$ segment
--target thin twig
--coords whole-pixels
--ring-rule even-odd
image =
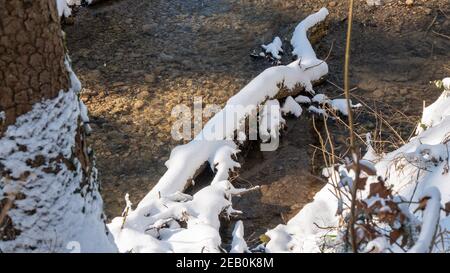
[[[330,56],[334,45],[334,40],[333,40],[329,50],[325,59],[319,63],[315,65],[308,67],[304,69],[306,71],[307,70],[318,66],[321,65],[321,64],[326,62]]]
[[[406,143],[403,139],[393,127],[380,115],[374,110],[366,103],[362,100],[357,97],[358,96],[352,95],[350,95],[356,99],[367,108],[375,114],[375,115],[379,117],[382,122],[387,125],[390,130],[395,134],[402,143],[402,144],[406,144]]]
[[[349,0],[348,21],[346,43],[345,53],[344,74],[344,92],[347,103],[348,115],[348,120],[350,139],[350,148],[355,166],[355,180],[352,185],[351,194],[351,210],[350,215],[349,228],[351,239],[351,244],[353,252],[358,252],[357,239],[355,227],[356,219],[356,194],[359,177],[360,174],[359,161],[356,151],[355,142],[353,120],[353,113],[350,100],[349,81],[350,50],[351,46],[351,37],[353,17],[353,0]]]
[[[434,18],[427,28],[426,31],[427,35],[429,31],[433,25],[437,18],[437,16],[438,18],[437,13]]]
[[[450,36],[437,32],[433,30],[432,31],[433,33],[441,37],[446,38],[450,40]]]

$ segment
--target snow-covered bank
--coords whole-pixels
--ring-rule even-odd
[[[237,145],[233,139],[235,132],[239,130],[247,118],[255,114],[255,109],[276,97],[282,85],[287,91],[301,85],[307,92],[314,93],[312,83],[328,73],[328,64],[317,58],[307,38],[306,31],[329,15],[327,9],[323,8],[316,13],[309,16],[297,26],[292,40],[295,54],[299,59],[289,64],[268,68],[227,101],[226,106],[207,123],[200,134],[187,144],[179,146],[172,150],[170,157],[166,164],[168,170],[156,185],[138,205],[136,209],[128,213],[127,218],[121,217],[115,218],[109,226],[113,234],[120,251],[153,252],[199,252],[203,251],[214,252],[219,251],[221,242],[218,223],[219,215],[225,211],[226,215],[236,211],[231,210],[231,197],[243,190],[236,190],[228,180],[228,174],[240,165],[231,157],[239,151]],[[211,184],[192,196],[181,193],[188,186],[198,169],[207,161],[217,174]],[[280,126],[279,122],[273,122],[268,129],[270,136],[276,137]],[[296,108],[295,113],[301,114],[298,108],[291,106],[296,102],[292,99],[285,109],[291,110]],[[277,113],[270,113],[267,120],[273,120]],[[243,244],[237,242],[236,249],[244,249]],[[240,234],[238,226],[236,236]],[[278,106],[278,117],[280,111]]]
[[[393,206],[387,207],[383,198],[371,196],[375,184],[380,183],[378,176],[386,179],[385,183],[392,191],[392,200],[401,210],[401,214],[407,218],[409,230],[409,238],[393,236],[393,229],[388,227],[376,231],[377,237],[368,242],[366,246],[367,251],[390,252],[427,252],[431,249],[435,252],[448,252],[450,240],[448,233],[450,229],[450,218],[443,209],[450,200],[449,154],[450,126],[450,94],[450,78],[445,78],[443,82],[444,91],[437,101],[424,109],[422,120],[418,127],[417,134],[408,143],[396,150],[383,156],[373,157],[373,151],[367,153],[365,159],[372,160],[377,172],[376,176],[369,176],[366,187],[361,193],[360,199],[370,208],[377,203],[381,207],[378,211],[385,209],[391,212]],[[266,252],[278,252],[282,251],[297,252],[344,251],[340,222],[336,212],[343,209],[343,205],[336,196],[336,181],[345,177],[354,177],[354,173],[348,171],[342,165],[337,172],[330,175],[329,183],[314,196],[314,201],[308,204],[293,218],[285,225],[280,225],[266,233],[271,239],[266,246]],[[408,245],[403,245],[402,239],[409,240]],[[393,223],[399,227],[401,223]]]

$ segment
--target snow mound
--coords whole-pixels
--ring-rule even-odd
[[[297,102],[301,104],[311,104],[311,99],[309,97],[301,95],[300,95],[296,97],[295,100]]]
[[[443,83],[444,91],[436,101],[424,109],[420,124],[418,125],[416,133],[420,134],[422,132],[428,128],[438,125],[444,118],[450,114],[450,108],[448,107],[450,104],[450,78],[446,78],[442,81]]]
[[[343,115],[348,116],[349,112],[347,101],[346,99],[332,99],[330,103],[332,108],[336,111],[340,112]],[[358,108],[362,106],[360,103],[354,105],[350,99],[350,107],[353,108]]]
[[[281,59],[281,57],[278,53],[283,52],[281,39],[278,36],[274,38],[274,39],[271,44],[266,45],[262,45],[260,46],[264,49],[266,53],[270,53],[273,57],[277,59]]]
[[[290,96],[288,96],[281,110],[282,113],[285,114],[292,114],[297,117],[301,117],[300,116],[302,113],[302,109],[300,105]]]

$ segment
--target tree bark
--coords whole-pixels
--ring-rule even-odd
[[[60,90],[67,90],[69,84],[67,71],[64,65],[64,49],[62,41],[62,34],[54,0],[36,1],[0,0],[0,108],[0,112],[4,110],[4,119],[0,127],[0,135],[8,125],[14,124],[17,117],[29,111],[33,104],[44,99],[54,98]]]
[[[62,38],[62,33],[55,0],[0,0],[0,252],[18,252],[115,251],[114,246],[106,228],[93,154],[86,143],[87,114],[84,105],[78,97],[80,85],[65,54]]]

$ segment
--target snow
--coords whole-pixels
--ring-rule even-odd
[[[266,252],[270,253],[277,252],[319,252],[319,247],[315,240],[321,240],[322,233],[324,230],[318,227],[323,227],[336,226],[338,223],[335,213],[337,208],[337,202],[331,202],[334,200],[328,195],[332,185],[328,185],[314,196],[314,202],[305,205],[302,210],[285,225],[281,224],[266,233],[266,234],[270,239],[265,248]]]
[[[263,142],[267,142],[271,138],[276,140],[279,136],[279,130],[284,126],[285,122],[281,115],[281,111],[280,106],[278,100],[268,100],[264,105],[260,114],[259,119],[260,117],[259,126],[259,135]]]
[[[349,111],[348,110],[348,105],[346,99],[332,99],[328,98],[325,94],[316,94],[311,100],[311,102],[326,106],[328,105],[334,110],[341,113],[343,115],[348,116]],[[311,106],[310,112],[311,111],[320,114],[324,114],[327,112],[323,109],[315,106]],[[351,108],[358,108],[362,106],[361,104],[353,104],[351,100],[350,101]],[[308,97],[306,97],[304,98],[299,98],[299,100],[304,100],[306,104]]]
[[[367,244],[365,252],[376,253],[381,253],[385,252],[385,250],[389,248],[389,244],[386,238],[384,237],[378,237],[371,241]]]
[[[232,238],[233,236],[230,253],[244,253],[249,252],[247,244],[245,240],[244,239],[244,227],[243,222],[240,220],[236,222],[234,229],[232,233]]]
[[[288,65],[268,68],[260,74],[235,95],[229,99],[224,108],[206,123],[202,131],[190,143],[176,147],[171,153],[169,160],[166,163],[168,170],[149,194],[149,198],[158,194],[158,192],[165,194],[184,190],[187,181],[193,177],[195,173],[206,160],[219,148],[224,145],[231,145],[227,139],[232,139],[235,132],[245,120],[249,116],[256,110],[257,106],[262,104],[269,98],[275,97],[279,90],[279,83],[283,82],[286,88],[292,89],[298,84],[304,86],[307,91],[314,92],[312,88],[312,81],[318,80],[328,72],[328,68],[325,62],[311,69],[303,70],[299,65],[299,59]],[[315,56],[305,56],[303,60],[307,60],[311,57],[315,58]]]
[[[376,173],[377,171],[375,165],[369,160],[365,159],[361,159],[360,161],[359,159],[359,164],[369,170],[373,173]]]
[[[222,145],[230,145],[235,132],[244,121],[246,117],[250,116],[258,106],[265,102],[269,98],[275,97],[279,90],[278,83],[283,82],[286,88],[290,89],[294,88],[297,84],[303,85],[307,91],[312,91],[312,81],[318,80],[328,72],[328,68],[325,62],[311,69],[304,71],[299,65],[299,59],[288,65],[268,68],[255,78],[234,96],[229,99],[225,107],[211,119],[207,123],[199,134],[190,143],[176,147],[171,153],[169,160],[166,163],[168,170],[149,194],[155,197],[158,193],[165,194],[184,190],[187,181],[194,175],[198,168],[219,149]],[[314,52],[308,56],[310,52],[306,50],[301,61],[307,61],[311,58],[318,62]],[[306,26],[312,26],[312,20],[314,17],[309,16],[309,22]],[[311,46],[307,40],[302,46]],[[305,32],[308,28],[302,28]]]
[[[308,110],[309,112],[324,116],[324,117],[328,117],[328,115],[326,111],[325,110],[312,105],[310,106],[309,106]]]
[[[324,94],[319,94],[315,95],[312,99],[312,103],[313,102],[320,104],[325,104],[329,103],[329,98]]]
[[[301,66],[306,68],[324,64],[324,62],[317,59],[315,52],[308,40],[307,35],[307,30],[325,19],[329,13],[326,8],[322,8],[317,12],[310,15],[301,22],[296,27],[292,38],[291,43],[294,49],[292,53],[298,57],[301,61]]]
[[[9,126],[0,141],[0,165],[11,174],[0,178],[0,196],[15,196],[19,193],[24,195],[24,199],[15,199],[14,206],[8,212],[15,229],[20,230],[20,234],[11,240],[0,241],[0,248],[2,252],[66,252],[70,251],[93,252],[114,252],[116,249],[104,223],[103,206],[97,183],[97,171],[94,166],[91,170],[90,177],[84,177],[81,164],[78,159],[73,157],[73,150],[76,144],[77,125],[81,114],[79,99],[77,95],[80,86],[67,60],[66,67],[72,80],[70,89],[66,91],[61,90],[57,97],[34,104],[32,110],[25,114],[18,117],[14,125]],[[36,161],[40,157],[42,162],[33,167],[29,162]],[[66,160],[56,160],[59,156]],[[75,168],[75,172],[70,169]]]
[[[342,115],[348,116],[349,113],[348,106],[346,99],[333,99],[330,104],[335,111],[339,111]],[[354,105],[350,99],[350,104],[351,108],[358,108],[362,106],[360,103]]]
[[[316,103],[323,106],[329,106],[334,110],[341,113],[343,115],[348,116],[349,111],[348,109],[348,105],[346,99],[332,99],[328,98],[325,94],[316,94],[310,101],[314,103]],[[310,111],[322,114],[326,113],[324,109],[313,106],[312,105]],[[358,108],[362,106],[361,104],[353,104],[351,100],[350,101],[351,108]],[[300,101],[304,100],[304,103],[307,103],[309,99],[308,97],[304,97],[299,98],[297,97]]]
[[[427,128],[435,126],[441,122],[446,116],[450,115],[450,109],[448,106],[450,103],[450,78],[445,78],[443,81],[444,91],[436,101],[424,109],[421,121],[417,129],[416,133],[421,133]]]
[[[392,187],[394,193],[403,200],[409,200],[418,201],[425,197],[429,198],[422,214],[415,211],[419,204],[413,203],[409,206],[401,206],[404,213],[414,223],[421,225],[421,230],[415,245],[408,250],[412,252],[428,252],[436,230],[437,223],[444,236],[441,243],[443,246],[434,245],[433,252],[446,251],[450,250],[448,235],[444,235],[450,230],[450,217],[440,210],[441,206],[450,201],[449,173],[448,168],[450,144],[448,138],[450,131],[450,113],[444,110],[450,107],[450,103],[446,96],[450,89],[447,85],[445,90],[435,103],[425,109],[422,120],[429,124],[406,144],[394,151],[384,155],[376,155],[370,144],[370,137],[368,137],[369,149],[361,163],[372,171],[376,168],[377,176],[370,176],[365,189],[361,194],[367,196],[370,183],[378,182],[377,175],[386,178],[386,183]],[[285,225],[280,225],[266,233],[271,239],[266,246],[266,252],[276,252],[280,251],[299,252],[342,251],[339,247],[339,238],[335,237],[334,241],[337,246],[323,250],[325,240],[330,234],[336,236],[339,219],[336,215],[337,210],[341,205],[335,195],[335,190],[332,185],[336,182],[336,178],[343,175],[353,177],[353,171],[347,172],[344,166],[339,166],[340,175],[335,170],[327,169],[325,173],[329,178],[329,183],[316,194],[313,201],[307,205]],[[375,247],[380,252],[386,251],[403,252],[400,248],[390,245],[382,239],[377,239],[366,245],[366,252]],[[373,197],[366,202],[377,201]],[[439,111],[429,110],[435,108],[443,109]]]
[[[262,112],[259,117],[266,121],[262,133],[277,138],[283,122],[278,101],[272,99],[280,92],[279,84],[283,83],[285,88],[290,90],[299,85],[303,86],[307,92],[314,93],[312,82],[318,80],[329,72],[326,62],[318,60],[307,38],[306,31],[326,17],[329,12],[323,8],[317,13],[309,16],[297,26],[292,40],[294,51],[300,59],[289,64],[268,68],[251,81],[241,90],[227,101],[225,107],[207,122],[201,132],[189,143],[175,147],[172,151],[166,165],[168,169],[155,186],[128,215],[123,226],[124,217],[117,217],[108,225],[121,252],[131,251],[136,252],[219,252],[221,242],[218,215],[222,213],[229,216],[238,212],[232,209],[231,196],[246,192],[246,189],[235,189],[229,181],[229,173],[240,166],[232,157],[239,151],[236,142],[233,138],[248,118],[255,118],[258,110],[262,104]],[[197,172],[207,161],[216,172],[211,184],[205,187],[192,196],[192,201],[176,202],[169,197],[183,192],[192,180]],[[182,228],[177,221],[186,222],[187,226]],[[308,64],[315,64],[313,68],[305,69]]]
[[[292,114],[297,117],[301,117],[300,116],[302,113],[302,109],[300,105],[290,96],[289,95],[286,99],[284,104],[282,108],[281,107],[281,112],[284,114]]]
[[[270,53],[273,57],[277,59],[281,59],[281,57],[278,53],[283,52],[281,39],[278,36],[274,38],[274,39],[270,44],[266,45],[262,45],[262,47],[265,51],[266,53]]]
[[[235,168],[239,168],[240,164],[232,159],[232,155],[236,157],[236,155],[239,151],[236,146],[228,146],[226,145],[221,147],[214,153],[213,157],[209,159],[210,164],[212,171],[216,170],[216,174],[212,182],[212,184],[219,181],[227,180],[229,175],[229,171],[234,171]]]
[[[126,216],[128,213],[132,211],[132,203],[129,198],[129,193],[126,193],[125,198],[126,206],[123,212],[122,211],[122,216]]]
[[[56,0],[57,7],[59,16],[69,17],[71,14],[71,9],[68,5],[68,2],[72,0]]]
[[[448,90],[446,91],[450,90],[450,77],[447,77],[442,80],[444,90]]]
[[[440,214],[441,204],[441,195],[439,190],[435,187],[430,187],[425,190],[419,198],[420,199],[427,197],[430,198],[427,202],[426,207],[423,213],[423,223],[421,231],[418,239],[415,244],[408,252],[413,253],[424,253],[432,251],[432,242],[435,235],[437,226],[438,226]]]
[[[311,103],[311,99],[309,97],[301,95],[300,95],[296,97],[295,100],[297,102],[301,104],[309,104]]]
[[[144,215],[140,215],[138,210],[129,213],[124,226],[121,218],[117,217],[112,222],[109,227],[121,252],[216,252],[220,252],[221,239],[219,232],[220,225],[219,216],[223,211],[228,216],[240,213],[232,208],[232,197],[246,192],[246,189],[235,189],[229,181],[223,180],[205,187],[189,198],[176,200],[176,199],[163,197],[151,200],[152,204],[147,204],[148,212]],[[187,228],[181,228],[178,222],[186,222]]]
[[[373,141],[370,133],[367,133],[366,136],[366,142],[367,150],[363,157],[366,160],[372,162],[378,161],[379,160],[379,156],[374,149],[372,145]]]

